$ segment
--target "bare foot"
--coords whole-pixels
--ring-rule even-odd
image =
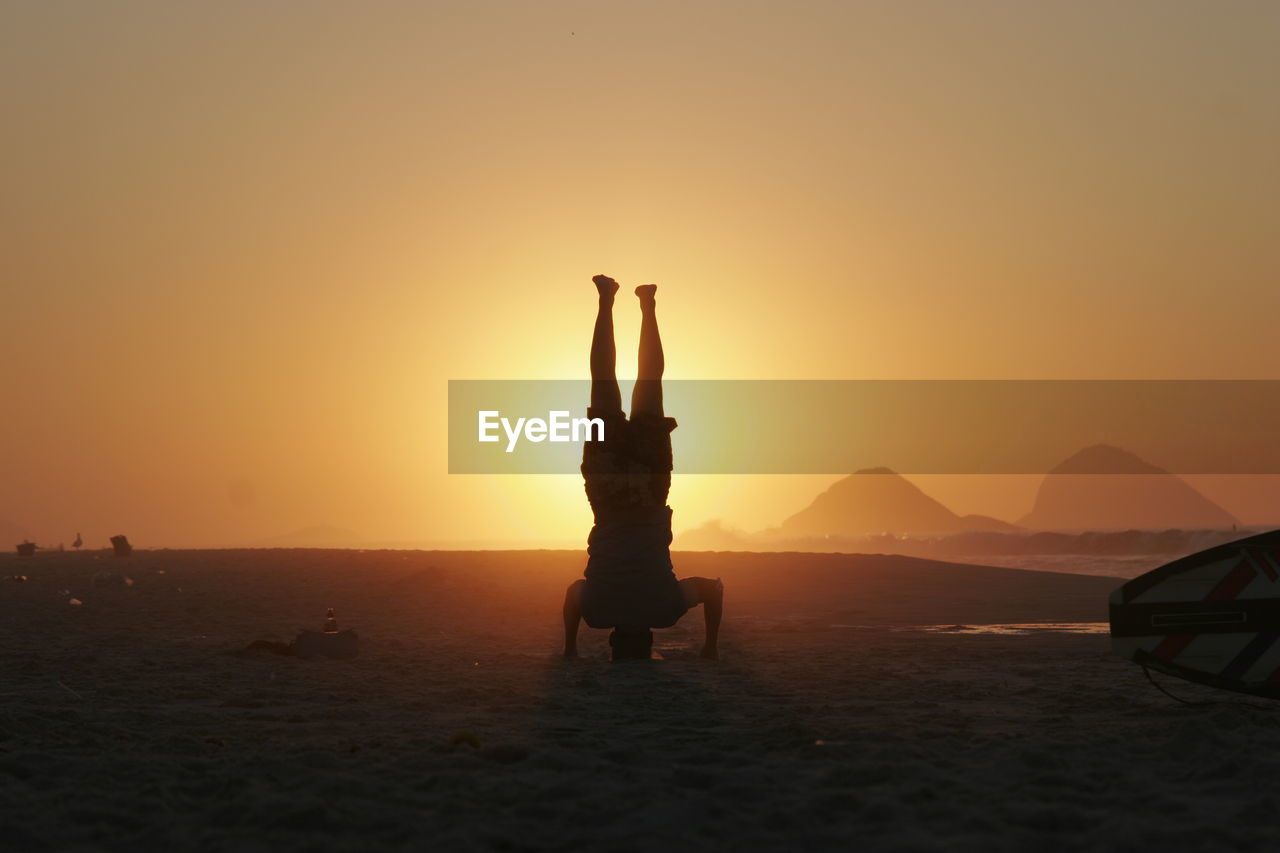
[[[596,287],[601,298],[612,298],[620,287],[614,279],[604,275],[595,275],[592,280]]]
[[[710,647],[704,646],[700,653],[700,657],[712,660],[718,660],[718,649],[714,647]]]
[[[642,305],[649,305],[654,304],[656,295],[657,284],[646,284],[635,287],[635,295],[639,298]]]

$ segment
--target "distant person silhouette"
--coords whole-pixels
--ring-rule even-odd
[[[83,541],[80,533],[77,531],[77,536],[73,543],[73,547],[78,550],[82,547]]]
[[[618,284],[606,275],[593,277],[600,298],[589,360],[592,379],[589,417],[604,420],[604,440],[585,442],[581,469],[595,522],[588,539],[588,560],[583,579],[569,586],[564,604],[565,658],[576,658],[579,620],[596,629],[614,628],[610,638],[613,659],[649,659],[652,649],[652,628],[672,627],[692,606],[704,604],[705,636],[701,656],[718,659],[717,640],[723,605],[723,585],[720,580],[696,577],[676,580],[670,556],[672,510],[667,504],[673,466],[670,434],[677,423],[664,415],[661,379],[665,365],[655,312],[656,284],[636,287],[642,313],[637,380],[632,395],[630,420],[623,411],[617,378],[612,311]]]

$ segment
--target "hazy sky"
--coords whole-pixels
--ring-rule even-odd
[[[584,374],[597,271],[631,284],[657,281],[669,376],[700,378],[1280,378],[1274,328],[1280,310],[1280,4],[1272,2],[555,2],[8,2],[0,3],[0,88],[5,156],[0,161],[0,368],[7,412],[0,422],[0,515],[47,542],[127,531],[140,545],[237,543],[325,522],[380,540],[581,540],[591,520],[578,479],[449,477],[444,439],[446,381],[451,378],[578,378]],[[777,524],[832,478],[678,478],[672,494],[677,530],[719,515],[751,528]],[[950,484],[934,492],[958,511],[1021,515],[1033,484]],[[620,373],[634,371],[635,319],[626,299],[619,314]]]

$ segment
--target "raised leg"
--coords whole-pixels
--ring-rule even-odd
[[[635,292],[640,302],[642,316],[639,345],[637,380],[632,393],[631,418],[643,414],[662,418],[664,415],[662,386],[661,382],[665,365],[664,355],[656,317],[656,284],[648,284],[637,287]]]
[[[565,659],[574,659],[578,658],[577,647],[577,637],[581,613],[581,591],[584,581],[578,579],[567,588],[563,611],[565,642],[563,655]]]
[[[616,375],[616,352],[612,312],[618,284],[613,279],[603,275],[592,277],[599,296],[598,311],[593,333],[590,357],[590,366],[592,379],[590,404],[596,416],[603,416],[621,413],[621,397]]]

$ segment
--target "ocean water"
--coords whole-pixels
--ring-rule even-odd
[[[1149,555],[1115,556],[1070,555],[977,555],[955,558],[957,562],[1030,570],[1113,577],[1130,579],[1178,558],[1181,554],[1153,554]]]
[[[850,629],[863,631],[884,630],[895,632],[922,632],[938,634],[1024,636],[1051,634],[1109,634],[1109,622],[1028,622],[1027,623],[965,624],[906,626],[875,629],[860,625],[844,624],[834,624],[829,627]]]

